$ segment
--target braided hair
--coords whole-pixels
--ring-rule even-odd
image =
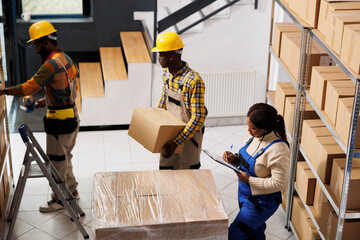
[[[257,103],[250,107],[248,111],[247,115],[254,126],[260,129],[265,129],[265,134],[272,132],[270,131],[275,131],[282,139],[287,140],[285,130],[285,126],[283,117],[279,114],[278,114],[276,109],[272,106],[264,103]]]

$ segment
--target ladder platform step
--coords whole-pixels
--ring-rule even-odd
[[[45,177],[44,173],[43,173],[38,164],[31,164],[30,167],[28,177],[30,178],[34,178]],[[44,164],[47,169],[49,170],[50,168],[50,164],[46,162]]]
[[[81,92],[81,96],[82,98],[89,97],[104,97],[104,86],[103,81],[100,64],[99,62],[80,62],[79,64],[80,76]]]
[[[126,80],[127,78],[127,74],[123,56],[122,53],[121,47],[100,47],[100,51],[101,63],[104,80]]]
[[[131,31],[127,32],[120,32],[120,36],[124,50],[125,54],[125,57],[128,63],[134,63],[151,62],[151,60],[142,32],[138,31]]]

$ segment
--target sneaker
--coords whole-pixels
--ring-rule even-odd
[[[77,199],[75,200],[78,200],[80,199],[80,196],[77,190],[71,194]]]
[[[39,211],[42,212],[46,212],[44,213],[51,212],[52,212],[64,209],[64,207],[61,201],[59,200],[53,200],[53,199],[47,202],[47,203],[40,206]]]

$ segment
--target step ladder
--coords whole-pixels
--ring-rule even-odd
[[[12,203],[7,220],[10,224],[7,236],[7,240],[11,240],[12,231],[13,231],[26,182],[27,178],[35,178],[46,177],[49,182],[52,189],[62,202],[65,208],[70,215],[70,220],[74,222],[85,239],[89,239],[89,236],[79,221],[79,216],[84,218],[85,214],[76,202],[76,198],[72,194],[59,174],[56,170],[47,156],[40,146],[27,125],[24,124],[19,127],[19,132],[27,148],[18,181],[15,191]]]

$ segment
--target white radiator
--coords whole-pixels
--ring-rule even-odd
[[[248,110],[254,103],[255,81],[255,71],[249,71],[245,72],[224,72],[204,73],[200,73],[200,75],[203,79],[205,83],[205,105],[208,110],[208,117],[231,117],[246,116]]]

